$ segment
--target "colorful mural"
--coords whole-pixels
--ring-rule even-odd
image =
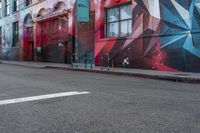
[[[74,62],[83,63],[88,54],[97,66],[105,66],[133,68],[158,70],[167,71],[177,71],[200,72],[200,0],[90,0],[90,22],[80,23],[76,22],[76,7],[75,0],[47,0],[39,2],[35,2],[34,6],[27,7],[23,6],[19,9],[24,9],[7,17],[0,19],[0,25],[2,28],[2,45],[0,49],[0,59],[28,60],[56,62],[69,63]],[[113,21],[113,22],[107,22],[107,10],[113,7],[118,7],[129,4],[132,12],[126,13],[129,7],[122,9],[122,15],[119,16],[132,25],[121,25],[120,31],[124,32],[124,29],[127,29],[127,37],[124,33],[117,37],[116,34],[116,25],[113,24],[114,30],[110,33],[107,23],[113,23],[114,21],[116,16],[111,14],[109,21]],[[20,45],[13,47],[12,30],[12,23],[18,21],[19,21],[19,33]],[[26,20],[27,16],[29,16],[30,20]],[[131,15],[131,19],[127,17]]]
[[[19,12],[12,12],[7,16],[2,17],[0,20],[0,25],[2,29],[2,44],[0,50],[0,59],[13,60],[41,61],[62,62],[62,63],[66,62],[67,54],[65,54],[65,42],[68,37],[68,32],[70,33],[72,28],[70,28],[72,23],[72,17],[69,10],[69,16],[67,11],[74,6],[74,0],[69,1],[63,0],[47,0],[43,1],[33,0],[33,5],[26,7],[24,0],[19,0]],[[19,41],[20,39],[19,45],[13,46],[13,23],[18,21],[19,25]],[[55,52],[51,50],[55,48]],[[4,7],[4,3],[1,5]],[[10,8],[13,8],[11,4]],[[69,32],[68,28],[70,29]]]
[[[126,67],[147,69],[151,69],[167,71],[181,71],[200,72],[200,0],[154,0],[150,1],[142,0],[132,0],[132,35],[127,37],[117,38],[106,38],[103,36],[101,36],[104,31],[102,27],[105,21],[104,18],[105,18],[104,13],[102,9],[120,5],[118,3],[125,3],[129,1],[123,0],[115,2],[110,0],[104,2],[100,1],[96,1],[99,5],[96,12],[98,14],[98,18],[97,29],[101,29],[97,33],[97,40],[95,46],[95,60],[97,65],[107,65],[108,55],[110,59],[110,65],[117,67]]]

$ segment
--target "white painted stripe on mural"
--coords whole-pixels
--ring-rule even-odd
[[[4,100],[0,101],[0,105],[5,105],[19,103],[26,102],[35,101],[49,99],[54,98],[65,97],[69,96],[80,95],[88,94],[91,92],[83,92],[73,91],[71,92],[64,92],[60,93],[52,94],[43,95],[35,96],[20,98],[12,99]]]

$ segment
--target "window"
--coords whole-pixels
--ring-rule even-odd
[[[2,16],[2,4],[1,0],[0,1],[0,19]]]
[[[19,10],[19,0],[14,0],[13,11],[15,12]]]
[[[32,4],[32,0],[26,0],[26,6],[28,6]]]
[[[19,43],[19,26],[18,22],[14,22],[13,25],[13,46],[17,46]]]
[[[10,4],[9,0],[5,0],[5,16],[8,16],[10,13]]]
[[[0,47],[2,44],[2,27],[0,27]]]
[[[130,35],[132,32],[132,13],[131,4],[128,4],[120,6],[110,8],[106,10],[105,19],[105,36],[108,37],[121,37]]]

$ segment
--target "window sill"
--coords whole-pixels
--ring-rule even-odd
[[[28,8],[34,5],[32,4],[28,5],[23,6],[26,8]]]
[[[19,11],[19,10],[15,11],[14,10],[13,15],[15,15],[20,12]]]
[[[5,15],[4,17],[1,18],[6,18],[10,16],[10,14],[9,15]]]
[[[120,40],[132,39],[132,36],[125,36],[123,37],[114,37],[102,38],[98,40],[100,41],[107,41]]]
[[[19,45],[13,45],[15,46],[11,46],[11,48],[16,49],[20,48]]]

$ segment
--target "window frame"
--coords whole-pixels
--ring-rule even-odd
[[[19,42],[19,22],[17,21],[13,23],[13,33],[12,37],[13,35],[13,40],[12,47],[14,47],[18,46]]]
[[[6,0],[4,1],[5,3],[5,16],[9,16],[11,12],[10,11],[10,0]]]
[[[0,0],[0,18],[2,18],[2,0]]]
[[[13,0],[13,12],[15,12],[19,11],[19,0]]]
[[[133,32],[131,27],[131,33],[124,36],[121,35],[121,29],[122,25],[121,27],[121,22],[124,22],[131,21],[131,26],[132,28],[133,20],[133,14],[131,10],[131,17],[126,19],[121,19],[121,8],[124,6],[132,6],[132,4],[130,3],[124,3],[126,4],[122,4],[115,6],[114,6],[107,8],[104,9],[105,13],[104,11],[104,38],[119,38],[131,36],[131,35]],[[118,20],[110,22],[108,20],[108,12],[110,9],[114,9],[112,8],[117,8],[119,13]],[[116,36],[108,36],[108,30],[109,30],[108,28],[110,24],[112,24],[113,23],[118,23],[118,35]]]
[[[2,26],[0,26],[0,47],[2,44],[2,38],[3,40],[2,31]]]
[[[33,4],[33,0],[26,0],[25,3],[26,6],[29,6]]]

